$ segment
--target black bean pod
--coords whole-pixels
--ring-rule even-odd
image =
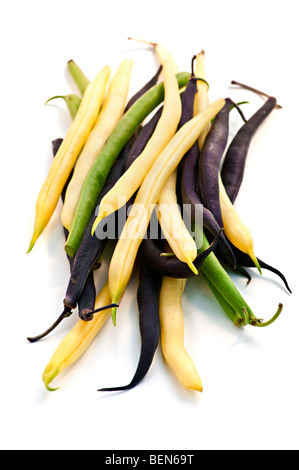
[[[204,204],[212,213],[220,227],[223,228],[223,222],[220,205],[219,184],[219,178],[221,162],[228,141],[229,129],[229,117],[231,108],[233,105],[232,99],[228,98],[225,101],[225,105],[215,118],[210,130],[207,136],[202,150],[200,156],[198,168],[198,186]]]
[[[148,235],[142,242],[139,249],[141,260],[145,262],[150,269],[164,276],[186,279],[195,276],[194,272],[189,268],[187,264],[181,261],[174,256],[163,256],[163,252],[159,244],[159,240],[155,241],[151,239],[148,232]],[[200,268],[206,259],[215,249],[221,236],[222,230],[220,230],[209,247],[197,256],[193,263],[197,270],[200,270]]]
[[[159,342],[160,334],[159,303],[159,294],[161,286],[161,276],[149,269],[146,264],[141,264],[140,267],[139,278],[139,282],[137,294],[137,299],[139,314],[139,324],[141,340],[141,347],[139,361],[133,378],[128,385],[116,387],[99,389],[99,391],[122,391],[131,389],[138,385],[141,382],[148,372],[152,363]]]
[[[261,125],[278,104],[274,97],[269,97],[263,106],[252,116],[243,125],[237,133],[230,144],[225,156],[221,172],[221,177],[227,193],[232,203],[234,203],[236,199],[243,180],[247,156],[252,139],[255,134]]]
[[[190,215],[192,223],[202,223],[204,228],[206,228],[214,237],[221,230],[220,226],[211,212],[211,211],[204,206],[198,189],[196,176],[198,172],[199,152],[200,154],[198,143],[195,144],[187,153],[184,158],[182,163],[181,178],[181,192],[182,202],[184,206],[189,208]],[[232,250],[223,232],[221,232],[221,239],[215,251],[224,253],[223,256],[231,267],[236,268],[236,261]]]
[[[162,70],[162,66],[161,65],[153,77],[136,93],[132,96],[132,97],[128,102],[125,109],[125,113],[140,97],[152,87],[156,84],[159,78],[160,74]]]

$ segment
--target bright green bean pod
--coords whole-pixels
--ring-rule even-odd
[[[82,96],[90,82],[78,65],[76,64],[74,60],[70,60],[67,65],[67,67],[70,73]]]
[[[240,326],[244,324],[244,317],[239,315],[234,309],[224,298],[220,293],[215,286],[210,280],[204,273],[202,270],[202,272],[203,276],[215,298],[218,302],[222,309],[233,323],[237,326]]]
[[[248,324],[250,318],[250,322],[258,320],[257,319],[248,304],[247,304],[228,274],[219,262],[215,255],[212,252],[210,256],[206,259],[201,268],[204,277],[208,279],[216,289],[226,303],[229,304],[235,313],[235,318],[237,326],[244,326]],[[203,244],[200,251],[204,250],[210,245],[205,235],[203,233]],[[240,317],[244,321],[237,321]],[[219,297],[217,299],[219,302]]]
[[[97,198],[101,191],[112,166],[121,151],[131,137],[144,120],[164,99],[164,86],[162,82],[152,88],[139,98],[120,120],[114,129],[94,164],[90,170],[83,185],[79,201],[70,232],[65,247],[66,252],[70,256],[74,256],[80,244],[85,229],[96,207]],[[176,75],[180,89],[187,85],[190,75],[188,72],[183,72]]]
[[[276,313],[268,322],[264,323],[262,319],[257,318],[250,307],[245,300],[226,271],[219,262],[214,253],[211,253],[204,262],[201,268],[203,275],[211,289],[215,297],[225,312],[237,326],[245,326],[249,324],[252,326],[268,326],[276,320],[282,311],[283,306],[280,303]],[[201,232],[200,234],[203,238],[203,243],[200,252],[208,248],[209,243],[205,235]],[[200,230],[197,226],[196,231]]]

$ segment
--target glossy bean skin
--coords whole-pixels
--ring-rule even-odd
[[[234,203],[238,195],[243,180],[246,162],[251,142],[256,133],[261,125],[274,109],[277,105],[277,100],[273,97],[269,97],[263,106],[252,116],[244,123],[233,139],[229,147],[225,156],[223,166],[221,172],[221,178],[227,194],[232,203]],[[243,267],[254,268],[255,266],[251,258],[229,242],[238,264]],[[292,293],[286,278],[278,269],[266,263],[259,258],[256,258],[261,268],[274,273],[282,280],[287,290]],[[223,254],[218,255],[222,261],[225,261]]]
[[[141,340],[141,347],[139,360],[135,374],[130,383],[124,386],[99,389],[101,391],[122,391],[132,389],[140,383],[149,371],[151,365],[157,348],[159,343],[160,335],[159,302],[159,296],[161,285],[161,277],[157,273],[153,271],[145,264],[140,264],[139,273],[139,283],[137,293],[137,299],[139,315],[139,325]]]
[[[176,278],[184,278],[186,279],[195,276],[195,273],[183,262],[178,259],[174,256],[160,256],[164,253],[161,247],[161,239],[153,241],[148,230],[148,235],[142,242],[139,251],[141,259],[153,270],[157,273],[160,273],[164,276],[168,276]],[[199,270],[208,256],[214,251],[219,241],[222,231],[220,230],[216,235],[212,243],[201,253],[197,257],[194,262],[195,267]]]
[[[79,291],[77,299],[79,313],[79,317],[84,318],[88,315],[88,312],[94,309],[95,302],[96,296],[96,290],[94,280],[93,272],[89,272],[87,276],[83,286]],[[63,140],[64,139],[59,138],[52,141],[52,146],[53,156],[55,156]],[[71,272],[72,274],[74,263],[74,259],[66,255],[70,265]],[[61,197],[63,203],[65,199],[65,195],[69,181],[68,181],[62,192]],[[63,227],[66,240],[68,236],[67,229]],[[69,180],[71,179],[72,175],[71,173]]]
[[[158,110],[150,120],[150,121],[143,126],[138,133],[133,143],[129,153],[125,167],[125,170],[127,170],[135,160],[142,152],[147,144],[155,129],[160,118],[162,113],[163,107],[160,107]]]
[[[123,236],[121,236],[117,244],[110,263],[109,272],[109,284],[112,302],[118,304],[122,298],[132,274],[137,254],[142,240],[146,233],[154,208],[158,201],[162,190],[169,177],[176,169],[185,154],[193,144],[207,123],[221,110],[225,103],[223,99],[219,99],[214,102],[202,113],[186,123],[183,127],[179,129],[159,156],[154,162],[150,170],[143,181],[135,200],[134,205],[129,215],[123,230]],[[112,317],[115,324],[116,319],[116,311],[113,309]]]
[[[55,210],[61,195],[61,193],[72,171],[87,138],[97,118],[104,96],[107,82],[110,75],[110,68],[106,65],[96,77],[88,86],[85,92],[77,113],[68,130],[51,166],[37,197],[35,208],[35,217],[33,234],[29,245],[28,252],[32,250],[37,240],[48,224]]]
[[[133,106],[136,101],[141,97],[151,88],[157,84],[160,75],[162,70],[162,67],[160,66],[157,71],[151,79],[136,93],[130,98],[126,106],[125,111],[125,112]]]
[[[164,359],[167,364],[173,372],[180,383],[188,389],[202,392],[203,389],[202,382],[194,362],[185,346],[185,332],[184,317],[182,305],[182,298],[186,284],[186,279],[179,279],[168,277],[163,277],[162,281],[159,306],[159,311],[161,327],[161,348]]]
[[[194,146],[187,153],[182,163],[181,174],[181,189],[182,203],[190,208],[190,216],[193,223],[202,220],[203,225],[214,237],[221,229],[211,211],[204,206],[198,189],[197,182],[198,163],[200,158],[199,147],[197,141]],[[223,232],[221,233],[220,242],[216,248],[216,253],[223,253],[222,258],[226,260],[229,266],[236,269],[236,261],[232,250]]]
[[[84,285],[79,294],[77,300],[79,307],[79,312],[85,312],[85,309],[94,308],[94,305],[96,297],[96,292],[93,275],[91,272],[87,277],[85,281]],[[52,332],[63,320],[71,315],[71,309],[66,305],[63,312],[49,328],[41,334],[27,338],[28,342],[34,343],[42,339]],[[60,147],[64,139],[59,138],[52,141],[52,148],[54,159]],[[68,184],[72,176],[71,172],[64,188],[61,193],[61,199],[64,204],[65,196]],[[70,270],[72,271],[74,259],[67,255],[67,258],[70,266]],[[65,239],[68,235],[68,231],[64,226],[63,228]]]
[[[63,225],[69,230],[71,229],[76,210],[84,182],[89,172],[112,132],[124,113],[130,87],[132,72],[134,62],[131,60],[122,60],[116,71],[107,85],[107,90],[101,107],[95,123],[89,134],[87,139],[74,167],[73,176],[67,189],[65,201],[61,214],[61,220]]]
[[[229,118],[231,107],[233,103],[229,98],[226,98],[224,106],[215,118],[212,126],[207,136],[200,156],[198,170],[198,187],[203,200],[204,205],[211,211],[220,227],[223,228],[223,222],[220,205],[219,182],[219,176],[221,161],[228,141],[229,125]]]
[[[169,64],[165,62],[163,69],[163,75],[165,91],[165,96],[161,116],[154,130],[142,152],[116,184],[103,200],[100,206],[98,218],[97,222],[119,208],[120,201],[123,200],[126,202],[137,192],[150,169],[155,161],[167,145],[176,132],[181,115],[181,102],[177,80]]]
[[[74,256],[80,244],[85,229],[96,206],[97,199],[104,185],[108,175],[114,162],[123,148],[145,119],[164,99],[164,85],[161,83],[154,86],[138,99],[128,111],[124,115],[112,133],[105,146],[89,173],[83,186],[78,206],[70,233],[65,248],[69,255]],[[177,74],[179,87],[184,86],[188,80],[189,74],[185,73]]]
[[[108,237],[102,237],[108,226],[114,226],[115,232],[115,238],[117,238],[117,233],[122,228],[117,226],[118,214],[112,214],[110,218],[102,221],[98,228],[97,232],[92,237],[91,230],[97,215],[93,214],[86,228],[81,242],[75,257],[73,259],[73,265],[69,282],[64,301],[64,306],[74,309],[79,301],[82,291],[88,279],[101,257],[108,242]],[[131,144],[130,140],[115,162],[109,174],[102,192],[97,202],[98,206],[103,198],[123,173],[126,160]],[[92,320],[92,315],[89,319],[87,310],[82,316],[79,309],[79,315],[82,320]],[[91,305],[90,312],[95,307]]]
[[[238,263],[243,267],[254,268],[255,266],[250,257],[232,245],[231,244],[232,250],[233,250]],[[292,293],[292,291],[285,276],[276,268],[270,265],[258,258],[257,257],[261,269],[264,269],[269,271],[277,275],[283,282],[286,288],[289,292],[290,293]]]
[[[109,238],[98,237],[96,233],[103,233],[109,225],[114,223],[116,239],[122,227],[117,224],[120,219],[118,210],[117,214],[112,214],[109,220],[102,221],[93,237],[91,231],[93,225],[96,219],[96,213],[92,214],[88,224],[84,232],[83,237],[73,262],[73,266],[69,282],[64,301],[64,305],[74,309],[81,297],[85,285],[98,263],[98,261],[103,253]],[[96,205],[99,206],[102,199],[110,190],[122,175],[125,170],[132,162],[132,148],[138,135],[141,130],[137,130],[129,140],[123,149],[113,165]],[[127,112],[133,104],[157,82],[160,70],[131,98],[126,106]],[[94,305],[90,305],[90,309],[86,308],[82,311],[79,306],[79,317],[84,320],[91,320],[93,316],[89,313],[94,309]],[[140,138],[138,150],[140,150]],[[125,207],[119,210],[126,210]]]
[[[233,139],[226,153],[221,172],[221,177],[228,196],[233,204],[236,199],[243,180],[246,162],[250,145],[255,134],[261,125],[273,110],[275,109],[277,102],[274,97],[270,97],[258,111],[244,123]]]

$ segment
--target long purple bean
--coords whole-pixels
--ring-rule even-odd
[[[221,228],[210,210],[204,206],[199,193],[197,178],[200,155],[199,143],[196,141],[181,161],[178,176],[180,180],[180,185],[179,190],[183,206],[188,206],[192,222],[195,222],[196,218],[203,221],[203,226],[209,230],[215,237]],[[194,61],[197,56],[193,56],[192,63],[192,72],[187,87],[183,94],[182,105],[182,116],[180,121],[179,128],[194,116],[194,104],[197,91],[197,83],[198,79],[194,73]],[[221,241],[218,245],[216,250],[223,249],[227,257],[232,259],[231,264],[235,269],[236,263],[233,252],[228,244],[223,232],[221,232]]]
[[[84,288],[78,301],[79,309],[84,310],[84,309],[94,305],[95,300],[96,296],[96,290],[95,288],[93,275],[91,272],[86,281]],[[51,332],[60,324],[63,319],[68,317],[71,313],[68,309],[64,309],[63,313],[61,314],[51,327],[41,334],[34,337],[28,337],[27,339],[32,343],[37,341],[45,337]],[[59,138],[52,141],[52,149],[54,158],[63,140],[64,139]],[[63,190],[61,194],[61,199],[64,203],[67,187],[69,182],[73,174],[71,173]],[[73,258],[67,255],[67,257],[71,271],[73,266]],[[68,231],[64,226],[63,228],[66,240],[68,236]]]
[[[233,104],[231,99],[227,98],[224,106],[215,118],[212,126],[207,136],[202,150],[200,156],[198,168],[198,184],[200,193],[204,204],[212,213],[220,227],[223,228],[223,222],[220,205],[219,184],[219,176],[221,161],[227,144],[229,132],[229,117],[231,108]]]
[[[159,78],[160,74],[162,70],[162,66],[161,65],[153,77],[136,93],[132,96],[132,97],[128,102],[125,109],[125,113],[143,94],[156,84]]]
[[[232,203],[234,203],[236,199],[243,180],[247,156],[252,139],[260,126],[265,120],[277,105],[277,100],[273,97],[269,97],[265,104],[241,127],[232,141],[226,153],[221,172],[221,177],[227,193]]]
[[[144,149],[153,133],[161,116],[163,110],[163,106],[158,109],[158,110],[148,122],[139,130],[137,135],[134,141],[128,154],[125,166],[126,171],[134,161],[141,153]]]
[[[131,389],[139,384],[146,375],[150,368],[159,342],[160,334],[159,303],[159,295],[161,284],[161,276],[147,267],[144,263],[140,265],[139,282],[137,293],[137,299],[139,314],[139,325],[141,340],[141,347],[139,360],[136,371],[130,383],[124,386],[100,389],[99,391],[122,391]]]
[[[277,103],[276,98],[269,96],[262,92],[246,85],[233,81],[232,83],[238,85],[265,96],[268,98],[264,105],[252,116],[250,117],[240,129],[232,141],[225,156],[223,166],[221,172],[221,177],[228,196],[233,204],[236,199],[243,180],[246,162],[250,146],[252,139],[260,126],[275,108],[282,108]],[[239,250],[229,242],[238,264],[244,267],[254,268],[255,266],[250,257],[246,254]],[[283,281],[287,290],[292,293],[288,283],[284,275],[276,268],[266,263],[258,258],[258,261],[261,268],[274,273]]]

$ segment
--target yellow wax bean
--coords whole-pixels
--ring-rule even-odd
[[[49,384],[65,369],[79,359],[89,346],[92,341],[112,314],[110,309],[95,314],[93,320],[88,322],[79,319],[70,332],[66,335],[57,348],[48,364],[44,370],[42,378],[45,385],[49,391],[57,390],[50,387]],[[100,308],[110,303],[110,297],[108,284],[107,282],[97,296],[95,304],[95,309]]]
[[[180,69],[177,64],[173,56],[170,51],[163,46],[161,44],[144,40],[130,37],[127,39],[147,44],[153,47],[158,57],[161,64],[163,65],[164,61],[166,61],[171,64],[174,73],[179,73]]]
[[[194,111],[195,115],[201,113],[209,105],[208,86],[204,81],[198,81],[197,87],[198,91],[196,95],[195,100]],[[205,56],[205,52],[201,51],[196,57],[195,73],[196,77],[201,78],[205,80],[205,67],[204,62]],[[204,142],[207,135],[211,127],[211,123],[209,122],[199,137],[198,141],[200,150],[203,148]]]
[[[88,86],[85,92],[76,116],[71,125],[58,151],[43,185],[37,198],[34,231],[29,247],[28,252],[32,249],[36,241],[49,222],[54,212],[63,189],[67,181],[77,159],[97,118],[103,101],[107,83],[110,76],[110,67],[106,65],[96,77]]]
[[[240,250],[245,253],[248,254],[261,274],[262,274],[260,266],[256,257],[254,253],[254,243],[252,235],[248,228],[244,224],[235,208],[231,202],[227,194],[220,176],[219,178],[220,200],[221,212],[223,220],[225,234],[232,244],[236,246]]]
[[[173,371],[180,382],[186,388],[202,392],[203,388],[201,379],[193,361],[186,349],[184,343],[184,321],[181,300],[185,287],[186,279],[175,279],[168,277],[164,277],[162,281],[159,309],[161,328],[161,345],[163,355],[168,365]]]
[[[154,208],[157,203],[162,190],[170,175],[177,167],[181,159],[194,143],[205,126],[222,108],[225,102],[223,99],[218,99],[208,107],[205,111],[188,122],[180,128],[153,164],[149,172],[145,178],[138,192],[134,203],[120,237],[117,243],[110,263],[109,274],[109,286],[111,295],[112,303],[118,303],[124,293],[131,276],[139,247],[145,235]],[[116,309],[113,308],[112,317],[115,324]]]
[[[157,55],[162,65],[163,65],[165,61],[166,61],[171,64],[173,70],[175,74],[179,73],[180,69],[175,60],[173,56],[170,52],[170,51],[160,44],[155,44],[154,47]]]
[[[158,203],[157,215],[164,235],[177,258],[186,263],[195,274],[199,273],[193,264],[193,262],[197,255],[197,249],[196,244],[186,227],[181,215],[181,212],[178,206],[176,193],[177,171],[174,171],[167,181],[160,195]],[[174,70],[178,73],[179,72],[179,68],[170,51],[160,44],[155,44],[155,51],[162,65],[166,61],[170,61]]]
[[[101,110],[96,122],[91,132],[77,161],[73,175],[67,189],[64,206],[63,206],[61,218],[63,226],[70,231],[78,203],[82,186],[89,171],[105,144],[112,131],[123,114],[125,107],[129,89],[132,68],[133,64],[133,60],[123,60],[120,64],[115,74],[112,78],[108,91]]]
[[[134,161],[129,168],[108,193],[104,197],[101,202],[98,216],[95,222],[95,227],[99,223],[101,219],[118,210],[120,206],[127,202],[138,189],[155,160],[176,132],[181,116],[182,109],[178,83],[175,75],[170,64],[166,61],[163,66],[163,72],[165,91],[164,105],[162,113],[155,130],[141,154]]]
[[[197,256],[197,247],[194,239],[191,235],[186,226],[182,217],[180,209],[178,205],[176,193],[177,174],[177,170],[175,170],[168,179],[162,191],[158,201],[157,215],[164,236],[176,257],[183,262],[188,264],[189,267],[197,276],[198,272],[193,262]]]

